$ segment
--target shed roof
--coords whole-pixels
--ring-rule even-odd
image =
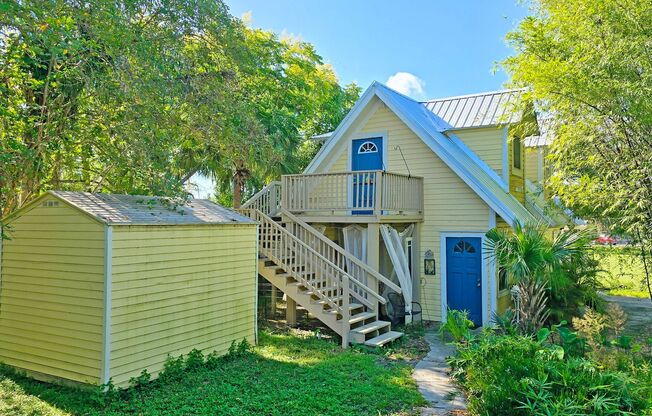
[[[182,225],[205,224],[250,223],[254,221],[233,211],[223,207],[209,200],[201,199],[195,199],[178,204],[173,200],[163,197],[78,192],[68,191],[50,191],[47,193],[62,200],[104,223],[111,225]]]
[[[523,89],[512,89],[436,99],[423,102],[427,109],[431,111],[456,129],[475,127],[495,126],[503,124],[518,123],[522,117],[522,112],[515,109],[515,105]]]

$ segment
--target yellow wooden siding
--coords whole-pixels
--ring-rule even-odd
[[[0,302],[0,360],[7,364],[40,373],[86,383],[99,383],[102,353],[104,257],[104,226],[77,210],[50,196],[10,220],[12,239],[3,242]],[[54,202],[57,206],[45,207],[42,203]]]
[[[424,177],[424,221],[422,225],[419,247],[421,260],[427,250],[433,250],[437,268],[435,276],[425,275],[422,260],[417,281],[422,282],[421,291],[421,301],[424,311],[424,320],[441,320],[440,257],[440,231],[488,231],[489,207],[440,159],[390,110],[382,104],[356,135],[386,131],[388,142],[384,144],[387,152],[387,171],[408,174],[404,161],[399,151],[394,148],[399,145],[405,158],[409,162],[410,174]]]
[[[533,183],[539,183],[541,178],[539,178],[539,156],[540,148],[526,148],[525,159],[526,157],[526,164],[525,177]]]
[[[501,177],[503,166],[502,162],[503,158],[502,152],[503,146],[503,127],[488,127],[484,128],[461,130],[455,131],[454,134],[459,138],[494,171]]]
[[[244,338],[253,343],[255,339],[256,226],[251,224],[205,226],[123,226],[114,228],[113,239],[111,341],[110,373],[115,384],[121,386],[145,369],[155,376],[160,372],[168,356],[176,357],[195,348],[207,352],[225,353],[233,341],[239,342]]]

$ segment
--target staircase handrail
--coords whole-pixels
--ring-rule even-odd
[[[277,213],[281,208],[281,197],[280,195],[281,181],[272,181],[246,201],[241,207],[243,209],[258,209],[266,215],[271,215]],[[260,209],[264,207],[265,196],[268,202],[274,200],[274,204],[268,203],[268,209]],[[275,199],[271,197],[275,195]]]
[[[397,285],[386,277],[358,258],[325,236],[313,227],[285,209],[281,209],[282,215],[287,217],[294,222],[298,224],[309,232],[315,237],[319,239],[345,257],[345,259],[357,265],[370,275],[390,288],[399,294],[403,293],[401,287]]]
[[[302,248],[316,257],[335,272],[343,278],[343,288],[346,286],[344,293],[348,292],[348,282],[352,282],[355,286],[360,288],[374,297],[381,303],[385,304],[386,300],[372,289],[329,260],[312,247],[287,230],[261,211],[253,208],[245,209],[242,208],[237,211],[259,222],[263,222],[289,238],[293,242],[302,247]],[[368,306],[372,306],[368,300],[354,291],[350,291],[350,295],[357,299]],[[319,289],[307,283],[312,289],[321,293]],[[301,280],[306,281],[302,277],[298,276]],[[282,259],[276,259],[283,263]],[[337,306],[338,310],[341,307]]]

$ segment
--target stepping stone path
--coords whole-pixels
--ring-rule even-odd
[[[421,409],[421,416],[442,415],[461,415],[465,414],[466,405],[464,397],[449,376],[450,369],[445,360],[455,352],[454,346],[444,343],[437,331],[428,331],[424,337],[430,346],[430,352],[417,364],[413,373],[413,377],[417,384],[419,391],[431,406]]]

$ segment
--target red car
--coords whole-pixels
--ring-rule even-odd
[[[607,235],[601,235],[595,240],[597,244],[608,245],[612,245],[616,243],[616,239],[614,237]]]

